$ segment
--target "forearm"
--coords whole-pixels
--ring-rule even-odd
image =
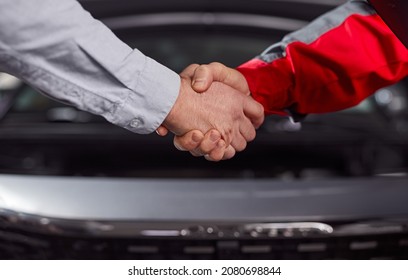
[[[0,20],[0,69],[15,75],[53,98],[104,117],[115,124],[137,133],[150,133],[161,124],[173,105],[178,95],[180,82],[179,76],[174,72],[142,54],[137,50],[133,50],[119,39],[105,26],[95,19],[74,0],[59,0],[57,4],[54,0],[0,0],[0,8],[2,16]]]
[[[244,74],[249,84],[252,95],[258,101],[264,105],[266,113],[281,113],[287,109],[303,114],[331,112],[344,109],[357,104],[380,88],[395,83],[408,75],[408,51],[368,4],[364,1],[351,1],[319,18],[304,28],[287,36],[272,50],[238,67],[239,71]]]

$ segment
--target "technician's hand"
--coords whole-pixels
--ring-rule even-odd
[[[236,149],[232,146],[227,144],[221,136],[220,132],[213,129],[205,134],[197,130],[191,131],[181,136],[175,136],[174,140],[174,144],[179,150],[188,151],[195,156],[202,156],[204,155],[207,160],[218,161],[232,158],[236,154]],[[194,74],[192,84],[193,89],[198,92],[204,92],[215,80],[229,85],[243,94],[247,96],[250,94],[248,86],[246,81],[242,74],[234,69],[225,66],[219,63],[212,63],[208,65],[193,65],[189,66],[190,70],[194,68]],[[257,115],[251,115],[251,111],[245,112],[256,129],[263,123],[263,107],[262,109],[262,118]],[[166,135],[167,131],[164,127],[160,127],[157,131],[159,135]],[[258,103],[261,108],[262,106]]]
[[[263,107],[246,94],[244,94],[233,88],[217,81],[196,79],[194,83],[198,88],[198,90],[203,90],[206,85],[210,84],[209,89],[200,94],[194,91],[191,87],[192,82],[191,78],[196,70],[202,75],[207,75],[207,70],[213,70],[217,71],[218,63],[213,66],[208,65],[208,69],[204,66],[203,70],[196,65],[190,65],[180,74],[181,78],[181,87],[179,96],[174,106],[163,124],[163,126],[177,135],[183,135],[190,131],[184,138],[175,140],[175,144],[179,149],[191,151],[193,155],[209,154],[209,159],[218,160],[225,157],[226,158],[232,157],[236,151],[241,151],[246,148],[247,143],[255,138],[256,133],[255,128],[259,127],[262,123],[264,118]],[[222,77],[223,80],[235,82],[235,76],[228,76]],[[160,135],[164,135],[168,132],[162,127],[157,130]],[[217,75],[222,75],[226,72],[222,69],[216,74]],[[219,139],[217,134],[218,132],[222,141],[214,139]],[[231,145],[234,150],[227,148]],[[201,134],[209,132],[204,136]]]

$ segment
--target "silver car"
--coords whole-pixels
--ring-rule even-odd
[[[285,117],[269,116],[258,132],[257,138],[231,160],[215,163],[177,151],[173,146],[171,137],[146,136],[138,135],[112,125],[100,118],[48,99],[27,85],[9,76],[0,74],[0,259],[384,259],[406,259],[408,255],[408,110],[407,80],[379,91],[357,107],[331,114],[310,115],[301,123],[294,123]],[[256,55],[288,33],[298,29],[321,14],[344,2],[333,0],[301,0],[263,1],[259,0],[191,1],[182,0],[118,1],[108,0],[84,1],[83,6],[110,27],[124,41],[178,72],[189,64],[219,61],[231,67],[235,67]]]

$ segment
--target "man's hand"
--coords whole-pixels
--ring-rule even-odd
[[[188,150],[194,155],[208,154],[207,159],[212,160],[219,160],[222,158],[230,158],[238,151],[245,149],[247,142],[252,141],[256,135],[255,128],[259,127],[262,123],[264,118],[263,107],[248,96],[231,87],[219,82],[213,80],[213,78],[207,79],[208,70],[214,71],[215,68],[216,77],[221,76],[222,80],[228,81],[236,85],[236,77],[233,75],[222,76],[226,73],[223,69],[220,64],[200,68],[196,65],[190,65],[180,74],[181,78],[181,88],[179,96],[174,106],[162,125],[177,135],[182,135],[188,132],[185,136],[175,139],[175,146],[182,150]],[[195,77],[199,79],[192,83],[191,78],[196,70],[201,74]],[[167,132],[165,128],[161,127],[157,130],[160,135],[165,135]],[[196,92],[191,88],[191,84],[196,85],[199,91],[205,91],[200,94]],[[209,85],[207,92],[204,88]],[[240,88],[242,91],[242,84]]]
[[[207,65],[203,64],[196,67],[192,79],[192,86],[195,91],[199,92],[203,92],[207,90],[214,81],[218,81],[230,86],[244,94],[248,96],[250,95],[250,91],[246,80],[244,76],[238,71],[234,69],[217,62],[214,62]]]
[[[188,151],[195,156],[202,156],[204,155],[207,160],[216,161],[228,159],[232,158],[235,155],[236,151],[233,146],[229,145],[221,138],[221,134],[216,130],[212,129],[204,135],[201,131],[195,130],[189,132],[181,136],[174,136],[174,144],[179,150]],[[221,82],[232,87],[246,96],[250,95],[249,89],[246,81],[242,74],[234,69],[225,66],[219,63],[212,63],[208,65],[190,65],[187,69],[191,72],[185,72],[192,77],[192,86],[195,91],[200,92],[206,91],[211,85],[215,81]],[[250,111],[245,112],[256,129],[263,123],[263,115],[261,119],[256,115],[251,115]],[[166,135],[167,131],[164,127],[160,127],[156,132],[160,135]]]
[[[174,144],[177,149],[181,151],[189,151],[192,155],[197,157],[204,156],[207,160],[212,161],[218,161],[232,158],[236,152],[234,148],[230,144],[227,148],[225,141],[221,137],[220,133],[216,129],[212,129],[204,135],[201,131],[195,130],[190,131],[183,135],[174,137]]]

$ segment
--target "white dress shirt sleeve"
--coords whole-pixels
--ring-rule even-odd
[[[132,49],[118,38],[103,24],[94,18],[75,0],[0,0],[0,70],[20,78],[50,97],[89,112],[105,117],[108,121],[137,133],[151,133],[163,122],[177,98],[180,85],[180,78],[176,73],[136,50]]]

